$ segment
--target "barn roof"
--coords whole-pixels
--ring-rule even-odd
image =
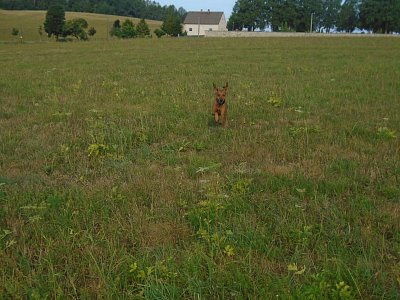
[[[193,24],[210,25],[218,25],[223,15],[223,12],[218,12],[202,11],[198,12],[188,12],[183,23],[186,24]]]

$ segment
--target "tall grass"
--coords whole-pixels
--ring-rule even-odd
[[[12,44],[1,45],[0,110],[0,298],[88,298],[205,299],[288,299],[396,299],[400,291],[399,177],[400,41],[396,38],[354,39],[349,38],[273,38],[269,39],[173,39],[78,43]],[[223,84],[229,82],[227,128],[215,127],[211,116],[212,83]]]

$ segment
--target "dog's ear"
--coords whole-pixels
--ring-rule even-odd
[[[225,86],[223,87],[226,91],[228,87],[228,82],[226,82]]]
[[[213,88],[215,92],[217,89],[218,89],[215,83],[213,83]]]

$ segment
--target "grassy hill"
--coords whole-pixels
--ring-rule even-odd
[[[14,41],[19,39],[11,35],[11,31],[13,27],[18,28],[23,34],[24,41],[40,41],[40,36],[38,33],[38,27],[43,25],[46,13],[45,11],[14,11],[0,10],[0,41]],[[116,19],[120,19],[122,21],[126,19],[131,19],[136,24],[138,23],[139,19],[124,17],[126,16],[116,16],[86,13],[70,12],[66,12],[66,19],[78,18],[78,17],[86,19],[90,27],[94,26],[97,32],[93,39],[98,40],[102,40],[107,39],[107,33]],[[152,32],[156,28],[161,26],[162,22],[158,21],[146,20]],[[42,40],[48,40],[44,31],[43,34]]]
[[[233,39],[137,39],[118,42],[2,44],[0,50],[0,299],[371,299],[397,299],[400,294],[400,84],[400,44],[398,38],[309,38]],[[211,111],[214,98],[212,83],[222,86],[228,80],[228,127],[214,126]]]

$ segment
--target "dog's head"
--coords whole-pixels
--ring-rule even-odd
[[[222,105],[224,104],[226,100],[226,96],[228,85],[228,83],[224,84],[226,85],[221,88],[221,89],[216,86],[214,82],[213,86],[215,94],[215,98],[218,105]]]

